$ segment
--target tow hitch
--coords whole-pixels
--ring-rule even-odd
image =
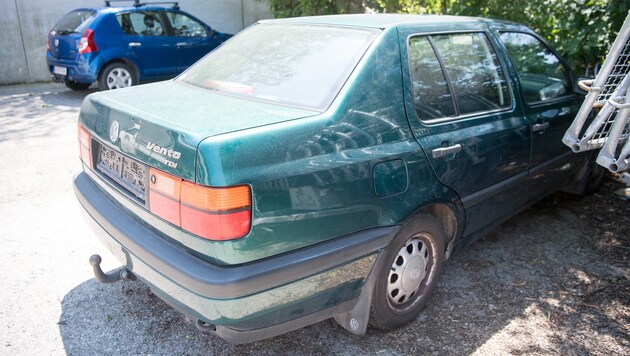
[[[135,275],[124,266],[122,266],[108,273],[103,272],[100,266],[102,259],[100,255],[96,254],[89,257],[89,262],[92,266],[95,277],[99,282],[107,284],[116,282],[122,280],[126,280],[133,281],[137,279]]]

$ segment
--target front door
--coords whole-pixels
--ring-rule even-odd
[[[512,64],[518,75],[525,115],[532,127],[532,155],[530,168],[533,182],[532,187],[542,195],[558,190],[558,185],[574,177],[566,171],[574,171],[583,158],[574,154],[562,141],[563,136],[571,124],[579,109],[580,101],[577,95],[572,89],[571,80],[568,69],[554,53],[540,40],[531,34],[519,32],[501,32],[500,37],[507,50]]]
[[[417,35],[401,32],[403,52],[409,59],[409,71],[405,71],[406,92],[405,96],[408,119],[416,138],[429,160],[438,179],[457,193],[464,204],[467,220],[464,234],[471,234],[481,230],[490,223],[510,214],[524,203],[522,182],[527,179],[531,145],[530,124],[517,109],[511,87],[515,84],[508,81],[500,59],[488,34],[480,30],[463,33]]]
[[[220,44],[217,38],[211,36],[207,28],[200,22],[184,14],[171,11],[167,11],[166,13],[173,29],[173,33],[177,48],[177,60],[178,72],[182,72],[202,57]]]

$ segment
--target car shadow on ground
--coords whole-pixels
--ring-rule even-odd
[[[53,92],[43,93],[42,95],[42,99],[47,105],[56,106],[68,106],[76,108],[80,108],[81,105],[85,97],[88,95],[99,91],[97,87],[93,86],[86,90],[75,91],[62,87],[57,90]]]
[[[157,298],[141,282],[121,282],[106,286],[90,280],[78,285],[63,298],[59,329],[68,354],[114,353],[119,354],[377,354],[389,355],[424,354],[516,353],[624,354],[630,344],[629,330],[630,284],[627,266],[629,225],[595,224],[601,217],[591,210],[599,203],[610,214],[630,217],[630,204],[612,198],[615,183],[607,182],[610,187],[600,194],[582,199],[559,193],[545,199],[501,226],[447,262],[437,290],[428,306],[415,321],[398,330],[387,332],[370,329],[364,338],[352,336],[331,320],[326,321],[277,337],[245,345],[234,345],[198,330],[181,315]],[[626,249],[609,249],[620,243]]]

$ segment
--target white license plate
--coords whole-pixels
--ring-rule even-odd
[[[67,75],[67,69],[66,67],[54,66],[53,67],[53,73],[59,75],[63,75],[63,76]]]
[[[138,198],[145,200],[146,174],[146,166],[132,159],[127,157],[104,145],[100,145],[99,155],[98,159],[97,168],[106,175],[121,185]]]

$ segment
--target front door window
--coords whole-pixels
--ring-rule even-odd
[[[208,33],[202,24],[187,16],[179,13],[171,12],[167,12],[167,15],[171,23],[175,36],[186,37],[207,37]]]
[[[499,35],[507,49],[510,59],[518,74],[520,81],[524,99],[529,104],[546,101],[567,95],[571,92],[566,69],[557,56],[535,37],[529,34],[516,32],[504,32]]]

